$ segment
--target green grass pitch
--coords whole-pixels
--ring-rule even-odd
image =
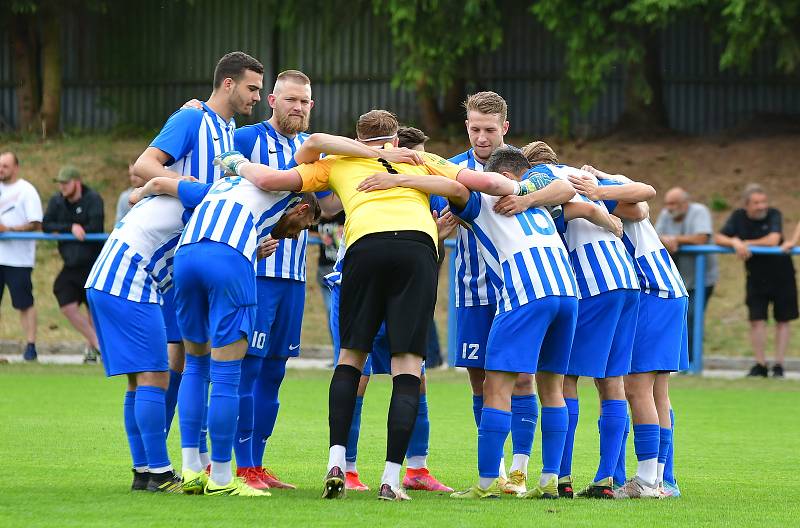
[[[344,501],[324,501],[319,498],[327,454],[327,392],[329,372],[290,370],[282,389],[280,413],[275,433],[267,448],[267,463],[283,478],[300,486],[296,491],[275,490],[271,498],[163,496],[130,492],[129,458],[122,423],[123,379],[104,380],[100,367],[64,367],[29,365],[2,365],[0,371],[0,526],[193,526],[431,526],[535,526],[545,524],[561,526],[796,526],[800,508],[796,482],[800,463],[800,382],[763,380],[726,381],[678,377],[673,380],[673,405],[676,410],[677,472],[684,498],[660,501],[522,501],[507,497],[499,501],[459,502],[444,496],[412,491],[410,504],[377,502],[374,491],[349,494]],[[471,485],[476,479],[476,435],[465,373],[436,371],[429,374],[429,401],[431,420],[430,468],[444,482],[458,489]],[[380,481],[385,447],[385,416],[391,384],[381,375],[370,386],[365,400],[358,466],[364,482],[374,488]],[[598,449],[596,396],[588,383],[581,384],[581,421],[577,433],[574,468],[577,488],[593,478]],[[532,476],[540,471],[539,430],[529,468]],[[174,463],[180,464],[179,446],[176,433],[169,440]],[[633,445],[629,439],[628,471],[634,467]]]

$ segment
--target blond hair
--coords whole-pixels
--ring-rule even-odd
[[[543,163],[554,164],[558,163],[558,159],[552,148],[546,143],[542,141],[534,141],[524,146],[521,150],[525,156],[532,165],[545,164]]]
[[[360,116],[357,123],[356,130],[358,139],[363,140],[369,140],[373,138],[384,138],[396,135],[398,131],[399,125],[398,119],[391,111],[375,109],[368,112]]]
[[[474,111],[484,114],[498,114],[502,123],[507,120],[507,102],[498,94],[491,91],[485,91],[469,95],[463,105],[467,113]]]

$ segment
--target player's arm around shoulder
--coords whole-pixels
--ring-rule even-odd
[[[371,192],[399,187],[404,187],[418,190],[425,193],[446,197],[452,203],[463,207],[469,199],[470,192],[466,187],[455,180],[443,176],[433,175],[403,174],[377,173],[364,179],[356,189],[361,192]]]

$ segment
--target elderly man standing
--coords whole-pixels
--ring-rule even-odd
[[[689,298],[687,318],[689,331],[688,338],[689,359],[693,360],[693,324],[696,295],[701,294],[705,297],[704,309],[719,278],[718,261],[715,253],[706,256],[706,271],[703,285],[695,285],[695,256],[688,254],[677,254],[682,246],[709,244],[714,233],[710,211],[704,204],[692,202],[688,192],[681,187],[674,187],[665,194],[664,206],[659,215],[655,227],[664,246],[673,256],[688,292]]]
[[[774,377],[784,377],[783,361],[790,338],[790,321],[798,318],[798,306],[794,267],[790,256],[786,254],[772,255],[753,255],[750,248],[754,246],[780,246],[782,242],[782,216],[779,210],[769,207],[767,194],[759,185],[749,184],[744,191],[744,208],[735,210],[715,238],[717,244],[733,248],[739,258],[744,260],[747,274],[746,293],[746,302],[749,311],[750,337],[756,361],[747,376],[767,377],[769,372],[765,357],[766,323],[769,304],[773,303],[773,315],[776,322],[776,359],[771,371]]]
[[[23,357],[27,362],[38,359],[35,345],[37,320],[31,276],[35,260],[36,241],[32,240],[5,240],[0,242],[0,301],[5,287],[8,287],[13,307],[20,312],[21,324],[26,336],[27,342]],[[35,188],[27,181],[19,177],[19,164],[17,156],[11,152],[2,152],[0,156],[0,233],[34,231],[41,229],[42,213],[41,201]]]

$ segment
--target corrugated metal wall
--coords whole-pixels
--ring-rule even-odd
[[[158,127],[171,112],[191,97],[206,98],[210,92],[214,62],[228,50],[241,49],[262,60],[266,69],[265,86],[267,94],[276,68],[299,68],[312,77],[315,103],[313,129],[350,134],[357,115],[373,107],[391,108],[405,121],[419,121],[414,92],[394,89],[391,84],[394,62],[389,33],[384,21],[369,13],[356,17],[343,17],[328,28],[318,17],[306,17],[289,29],[274,29],[269,2],[196,0],[192,3],[143,0],[136,3],[135,13],[113,8],[105,15],[86,13],[66,17],[62,26],[64,86],[62,105],[63,128],[98,129],[129,126]],[[663,34],[664,94],[670,125],[681,133],[704,134],[731,127],[759,113],[800,115],[800,74],[788,76],[775,73],[773,52],[760,51],[749,74],[717,71],[720,51],[701,22],[681,21]],[[513,133],[550,134],[558,129],[553,107],[558,99],[563,53],[560,44],[532,18],[525,2],[504,2],[507,23],[501,48],[468,61],[467,90],[493,89],[508,99]],[[586,115],[572,109],[573,130],[579,134],[594,134],[611,128],[623,110],[623,77],[619,71],[609,78],[605,93]],[[17,114],[9,38],[0,34],[0,122],[16,126]],[[266,101],[257,106],[254,119],[267,115]]]

